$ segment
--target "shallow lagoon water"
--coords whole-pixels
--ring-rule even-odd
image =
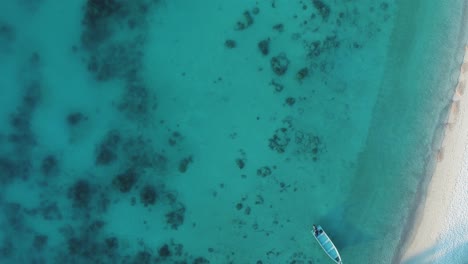
[[[461,25],[464,1],[452,1],[451,5],[434,1],[343,1],[267,1],[256,3],[248,1],[208,1],[203,4],[186,1],[43,1],[3,3],[0,15],[0,81],[0,117],[3,125],[0,131],[0,167],[2,219],[1,258],[4,263],[185,263],[325,263],[329,261],[309,233],[312,223],[320,223],[334,240],[346,262],[365,263],[389,263],[397,260],[405,225],[409,220],[420,183],[430,170],[456,78],[452,73],[462,59],[456,49],[465,41]]]

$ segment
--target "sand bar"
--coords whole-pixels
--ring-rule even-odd
[[[438,159],[434,173],[428,187],[426,197],[420,210],[420,214],[414,224],[413,233],[410,237],[402,258],[402,263],[408,264],[415,263],[465,263],[468,252],[468,206],[466,202],[468,197],[468,94],[466,90],[468,77],[468,46],[465,46],[465,52],[464,61],[461,67],[459,80],[453,97],[452,104],[446,126],[445,134],[442,146],[438,153]]]

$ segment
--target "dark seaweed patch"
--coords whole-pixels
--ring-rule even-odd
[[[9,141],[20,149],[23,148],[33,146],[36,144],[36,140],[30,128],[31,112],[17,112],[12,115],[10,119],[10,123],[14,129],[12,133],[8,137]]]
[[[37,251],[42,251],[47,244],[48,240],[48,236],[44,235],[37,235],[34,237],[33,244],[33,248]]]
[[[179,170],[181,173],[185,173],[187,171],[189,164],[193,162],[192,156],[188,156],[188,157],[182,159],[179,163]]]
[[[283,32],[284,30],[284,24],[280,23],[279,24],[275,24],[273,27],[273,29],[279,32]]]
[[[389,5],[387,2],[383,2],[380,4],[380,8],[385,11],[388,9]]]
[[[32,81],[26,85],[25,89],[25,93],[22,99],[22,101],[16,112],[10,116],[10,125],[14,128],[14,132],[9,135],[9,141],[13,143],[18,145],[22,147],[35,145],[36,140],[31,130],[30,124],[31,120],[32,113],[40,101],[41,99],[41,87],[38,81]]]
[[[44,176],[49,176],[56,175],[58,170],[58,162],[57,158],[53,155],[48,155],[42,160],[41,165],[41,171]]]
[[[78,125],[78,124],[87,119],[85,115],[79,112],[73,112],[68,115],[66,119],[68,124],[72,126]]]
[[[14,28],[9,24],[1,22],[0,23],[0,45],[2,45],[2,43],[7,43],[12,42],[15,38],[16,36]]]
[[[171,252],[168,245],[166,244],[164,244],[158,251],[159,256],[163,258],[167,258],[167,257],[171,256]]]
[[[14,253],[15,249],[13,245],[13,242],[8,238],[4,238],[1,245],[0,246],[0,257],[5,259],[8,258],[12,257],[12,256]]]
[[[92,196],[92,192],[90,183],[87,181],[83,179],[76,181],[69,189],[68,194],[68,198],[72,200],[73,207],[82,208],[87,208],[90,204]]]
[[[108,165],[115,161],[117,158],[117,149],[120,145],[121,139],[120,133],[116,130],[112,130],[108,132],[103,141],[98,147],[96,151],[96,159],[95,161],[96,165]]]
[[[288,134],[288,129],[286,128],[281,128],[276,130],[273,136],[269,139],[269,148],[279,153],[283,153],[291,140],[290,136]]]
[[[150,253],[147,251],[141,251],[137,253],[132,263],[137,264],[150,264],[151,262],[151,253]]]
[[[96,234],[101,231],[105,224],[105,222],[101,220],[93,220],[90,225],[87,227],[86,232],[92,234]]]
[[[21,172],[20,165],[21,164],[18,164],[14,161],[9,158],[5,157],[0,157],[0,182],[2,183],[6,183],[10,181],[14,178],[19,176]]]
[[[8,203],[5,205],[3,205],[3,211],[5,215],[7,222],[8,227],[12,230],[19,231],[24,228],[24,220],[23,207],[18,203]]]
[[[237,160],[236,158],[236,163],[239,168],[239,169],[243,169],[245,166],[245,160],[243,159],[238,158]]]
[[[298,71],[296,75],[296,79],[299,81],[301,81],[306,78],[309,74],[309,71],[307,67],[303,67],[305,68],[302,68]]]
[[[241,20],[237,21],[235,28],[237,30],[243,30],[248,28],[253,24],[254,20],[250,12],[248,11],[244,11],[243,13],[243,17]]]
[[[185,211],[186,210],[184,205],[180,203],[176,205],[176,208],[166,214],[166,221],[169,226],[173,229],[177,230],[179,226],[183,224],[184,223]]]
[[[204,257],[198,257],[194,259],[193,264],[210,264],[210,261]]]
[[[290,62],[289,60],[284,53],[282,53],[278,55],[271,58],[270,63],[271,67],[273,71],[276,75],[281,76],[285,74],[288,69],[289,64]]]
[[[83,22],[88,25],[92,27],[97,26],[97,24],[101,22],[111,16],[115,14],[122,8],[122,4],[118,1],[114,0],[88,0],[85,8],[86,8],[84,20]]]
[[[120,1],[112,0],[88,0],[85,6],[85,14],[82,22],[85,27],[85,30],[82,35],[82,42],[85,47],[89,49],[95,48],[97,44],[103,42],[113,33],[109,25],[109,19],[117,14],[122,9],[122,5]]]
[[[285,99],[285,103],[290,106],[293,106],[295,104],[296,100],[296,99],[292,97],[288,97]]]
[[[183,139],[182,135],[179,132],[175,131],[171,134],[171,136],[168,141],[170,146],[175,146],[179,141]]]
[[[141,51],[142,42],[134,39],[133,41],[127,42],[114,43],[107,45],[103,51],[95,55],[91,56],[88,62],[88,70],[93,73],[97,80],[102,81],[107,81],[115,78],[119,78],[127,80],[132,80],[136,77],[134,75],[138,72],[141,67],[141,60],[143,55]]]
[[[323,20],[327,20],[329,16],[331,11],[330,7],[320,0],[312,0],[312,2],[314,6],[318,11]]]
[[[126,117],[133,121],[146,121],[150,117],[150,113],[157,108],[157,102],[156,98],[146,86],[142,83],[135,83],[128,86],[120,104],[118,106],[119,111],[125,114]]]
[[[257,15],[259,14],[260,10],[258,7],[254,7],[252,10],[252,14]]]
[[[122,149],[123,151],[124,157],[127,162],[129,167],[138,168],[150,168],[159,171],[165,171],[167,164],[167,158],[163,155],[159,153],[154,150],[152,141],[150,139],[146,139],[140,136],[127,138],[123,143]]]
[[[261,53],[265,56],[269,54],[270,48],[270,39],[269,38],[259,41],[257,45]]]
[[[313,161],[317,161],[318,160],[321,153],[325,151],[325,147],[320,137],[311,133],[305,133],[301,131],[297,131],[295,135],[295,142],[299,147],[299,152],[311,156]]]
[[[145,205],[143,206],[154,205],[157,199],[157,194],[156,189],[154,186],[150,185],[147,185],[143,187],[140,192],[140,201]]]
[[[88,219],[84,225],[79,226],[77,230],[76,230],[70,226],[66,228],[62,228],[61,231],[65,238],[66,244],[59,249],[65,249],[65,252],[58,252],[57,257],[57,263],[130,263],[125,261],[119,253],[119,243],[117,238],[112,236],[106,236],[102,237],[104,229],[105,222],[101,220],[92,220]]]
[[[266,166],[264,166],[258,169],[257,170],[257,175],[262,177],[266,177],[271,175],[272,171],[270,167]]]
[[[101,147],[98,152],[96,159],[96,164],[99,165],[107,165],[111,163],[116,160],[117,156],[115,152],[110,148],[106,147]]]
[[[114,187],[118,189],[120,192],[125,193],[129,192],[133,187],[136,183],[138,178],[136,172],[132,169],[128,169],[127,171],[114,177],[113,181],[112,182]]]
[[[82,239],[75,237],[71,237],[73,238],[68,239],[67,244],[68,248],[68,252],[72,255],[76,255],[81,254],[84,250],[85,245],[86,247],[86,241],[83,241]]]
[[[236,47],[237,45],[236,41],[231,39],[229,39],[225,41],[225,47],[231,49]]]
[[[284,85],[275,80],[272,80],[270,83],[270,85],[274,87],[275,92],[282,92],[284,88]]]
[[[338,40],[336,35],[332,35],[334,36],[328,36],[322,41],[314,41],[308,44],[308,57],[311,58],[315,58],[319,57],[325,52],[336,49],[340,47],[340,43]]]
[[[34,80],[32,81],[25,86],[26,90],[24,95],[22,99],[23,99],[23,105],[25,109],[31,111],[38,105],[42,98],[41,85],[38,80]],[[39,58],[39,54],[35,53],[31,56],[31,60],[30,58],[32,64],[38,64],[40,59]]]
[[[116,237],[109,237],[105,239],[105,250],[107,253],[109,255],[118,250],[119,245],[118,240]]]
[[[39,210],[43,218],[47,220],[58,220],[62,219],[62,215],[59,208],[55,202],[47,202],[43,201],[45,202],[41,202],[41,206]]]

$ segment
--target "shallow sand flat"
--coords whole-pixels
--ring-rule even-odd
[[[467,222],[468,214],[466,203],[468,199],[467,183],[468,171],[468,93],[466,93],[466,80],[468,76],[467,66],[468,62],[468,46],[465,46],[465,57],[461,70],[458,85],[454,97],[446,128],[444,141],[438,155],[438,162],[427,190],[427,195],[415,222],[414,232],[402,259],[404,263],[465,263],[468,252],[468,226]]]

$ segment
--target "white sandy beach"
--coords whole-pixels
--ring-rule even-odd
[[[465,46],[465,53],[464,62],[460,70],[460,75],[446,127],[444,140],[438,155],[438,159],[434,173],[428,187],[426,197],[414,224],[413,233],[402,258],[402,263],[408,264],[417,263],[442,263],[459,264],[468,263],[468,141],[468,94],[467,90],[468,78],[468,46]]]

